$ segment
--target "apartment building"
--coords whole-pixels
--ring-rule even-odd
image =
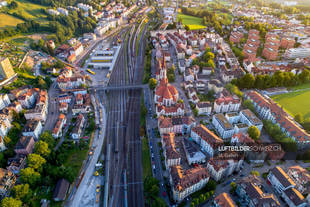
[[[263,96],[259,93],[255,91],[250,91],[245,94],[245,98],[250,100],[253,104],[255,108],[256,112],[257,112],[261,119],[271,120],[273,123],[278,125],[281,129],[287,136],[292,138],[297,144],[298,149],[305,149],[310,147],[310,135],[293,120],[279,105],[269,98],[265,96]]]
[[[281,167],[277,166],[270,171],[267,177],[269,181],[277,192],[280,194],[284,193],[282,192],[290,188],[294,188],[296,185],[294,182]]]
[[[171,132],[177,134],[188,134],[193,126],[195,126],[195,121],[193,118],[193,117],[184,116],[172,117],[164,117],[162,116],[158,118],[158,126],[160,134],[167,134]]]
[[[201,150],[209,154],[210,157],[213,157],[216,152],[218,151],[218,147],[222,145],[223,144],[223,140],[216,135],[206,127],[205,126],[200,124],[200,125],[197,126],[192,128],[191,133],[191,138],[200,146]]]
[[[161,141],[163,149],[163,153],[165,158],[165,165],[167,169],[172,166],[180,165],[181,159],[181,157],[179,153],[176,149],[174,137],[175,137],[174,133],[171,133],[167,134],[163,134],[161,137]]]
[[[31,120],[27,120],[26,125],[25,125],[23,130],[22,133],[23,136],[30,136],[34,137],[35,140],[38,140],[43,128],[40,120],[36,120],[32,119]]]
[[[228,193],[224,192],[225,193],[222,193],[215,197],[213,202],[212,207],[237,207],[236,203],[234,202]]]
[[[217,114],[213,115],[212,119],[212,123],[221,137],[225,140],[226,139],[228,139],[232,137],[234,133],[234,128],[233,126],[226,118],[222,113]]]
[[[209,180],[209,175],[206,169],[206,168],[201,167],[201,166],[189,169],[184,171],[181,166],[172,166],[169,171],[170,171],[170,176],[169,180],[172,187],[173,197],[173,198],[176,202],[180,202],[185,198],[191,194],[199,190],[205,186]]]
[[[279,207],[281,206],[278,200],[274,194],[268,193],[263,192],[261,186],[262,188],[263,181],[258,177],[254,175],[250,175],[238,181],[237,180],[237,184],[236,193],[238,197],[238,203],[239,201],[241,207],[253,207],[266,206]]]

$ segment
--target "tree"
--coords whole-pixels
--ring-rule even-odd
[[[22,183],[27,183],[32,186],[33,186],[39,181],[41,176],[40,173],[36,172],[33,168],[29,167],[23,169],[21,169],[20,174],[20,178]]]
[[[42,165],[46,163],[46,160],[44,158],[37,154],[29,154],[27,158],[27,163],[29,167],[34,169],[39,170],[41,169]]]
[[[253,175],[256,175],[258,178],[260,175],[261,174],[257,171],[251,171],[252,176]]]
[[[213,180],[209,180],[209,181],[206,185],[206,189],[209,191],[215,190],[216,188],[216,182]]]
[[[244,106],[249,109],[253,112],[255,112],[255,108],[252,102],[248,99],[243,102],[243,106]]]
[[[245,75],[240,79],[239,79],[238,83],[239,83],[238,85],[242,88],[246,88],[248,89],[253,88],[255,82],[255,78],[252,74],[248,73]]]
[[[151,205],[151,207],[167,207],[167,205],[165,201],[161,198],[160,197],[156,197],[153,201]]]
[[[149,176],[144,179],[144,185],[145,197],[151,199],[149,198],[153,198],[153,199],[158,196],[159,188],[158,189],[159,183],[159,181],[155,178],[151,176]]]
[[[9,145],[9,144],[11,141],[10,137],[6,136],[4,138],[4,142],[6,146]]]
[[[234,193],[236,190],[237,186],[235,182],[231,182],[230,185],[231,189],[231,193]]]
[[[254,140],[256,141],[258,140],[260,136],[260,132],[258,128],[257,127],[253,125],[254,126],[251,126],[249,127],[247,133],[248,131],[249,136]]]
[[[43,132],[40,136],[40,140],[46,142],[48,144],[49,148],[53,148],[55,144],[55,140],[52,135],[50,131],[47,131]]]
[[[295,115],[295,121],[301,124],[304,122],[304,118],[302,114],[299,113]]]
[[[11,9],[16,9],[18,6],[17,2],[13,1],[9,4],[8,8],[9,7]]]
[[[13,194],[15,198],[22,200],[23,200],[30,196],[31,192],[30,187],[29,189],[29,184],[18,184],[20,185],[15,185],[12,189]]]
[[[208,68],[209,67],[212,67],[214,69],[215,68],[215,64],[213,60],[211,59],[209,59],[207,63]]]
[[[199,199],[200,203],[204,202],[206,200],[206,196],[204,194],[200,194]]]
[[[12,197],[5,197],[1,202],[1,207],[21,207],[22,205],[22,201],[19,200]]]
[[[49,148],[48,149],[48,144],[44,141],[41,140],[37,142],[36,141],[34,149],[34,153],[38,154],[44,157],[47,157],[50,153],[51,152]]]
[[[149,85],[150,89],[154,90],[157,85],[157,80],[154,78],[150,78],[149,81]]]

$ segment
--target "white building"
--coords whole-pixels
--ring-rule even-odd
[[[213,157],[214,155],[217,151],[218,146],[222,145],[223,144],[223,140],[216,135],[203,125],[199,125],[197,126],[192,128],[191,133],[191,138],[199,145],[200,145],[201,150],[208,153],[210,157]]]
[[[221,114],[217,114],[213,115],[212,119],[212,123],[221,137],[224,139],[228,139],[232,137],[234,133],[234,128],[230,122],[229,124],[229,122],[224,115],[220,113]]]
[[[296,185],[292,179],[287,175],[281,167],[277,166],[271,170],[270,171],[267,177],[269,181],[277,192],[280,194],[284,193],[282,192],[290,188],[292,188],[296,186]]]
[[[68,10],[60,7],[56,9],[58,10],[57,11],[61,14],[65,15],[66,16],[70,15],[69,14]]]
[[[286,51],[284,55],[284,57],[290,59],[303,58],[310,57],[310,48],[293,48],[286,50]]]
[[[25,136],[31,136],[35,138],[37,140],[38,140],[43,128],[41,122],[42,121],[36,120],[28,120],[22,132],[22,135]]]

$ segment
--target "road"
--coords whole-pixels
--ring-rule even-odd
[[[85,194],[87,191],[90,184],[90,180],[94,175],[93,176],[95,169],[95,165],[99,159],[99,157],[101,154],[101,147],[103,144],[106,131],[105,128],[107,121],[106,110],[104,106],[100,105],[101,106],[97,106],[96,105],[94,110],[98,110],[99,107],[100,107],[102,112],[103,122],[100,124],[101,128],[96,130],[92,146],[94,149],[93,155],[90,158],[85,165],[82,170],[82,173],[84,170],[84,174],[83,178],[78,186],[75,186],[69,198],[68,204],[65,205],[67,206],[78,207],[82,207],[86,206],[82,199]],[[77,184],[80,182],[76,182]],[[95,185],[94,188],[95,190]]]
[[[44,126],[43,131],[50,130],[48,131],[52,131],[59,116],[59,107],[57,98],[59,93],[59,90],[56,85],[57,85],[55,80],[54,83],[51,85],[49,90],[48,91],[48,110],[47,119]]]

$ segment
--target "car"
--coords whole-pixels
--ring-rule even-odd
[[[99,175],[98,171],[95,171],[94,174],[94,176],[98,176]]]

